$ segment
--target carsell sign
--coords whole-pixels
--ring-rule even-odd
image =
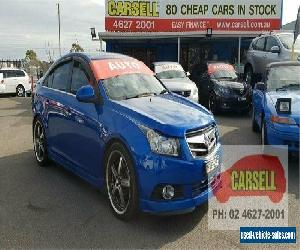
[[[176,0],[150,0],[136,1],[130,0],[124,1],[110,0],[106,0],[106,16],[105,23],[106,31],[141,32],[179,32],[206,31],[209,27],[216,31],[222,31],[223,33],[238,32],[236,31],[251,32],[275,30],[280,29],[281,23],[282,0],[213,0],[209,1],[199,0],[188,0],[184,1]]]

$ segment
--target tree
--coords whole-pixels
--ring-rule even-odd
[[[33,50],[28,50],[26,51],[25,60],[28,61],[38,61],[36,52]]]
[[[84,52],[84,49],[77,43],[73,43],[71,48],[70,52]]]

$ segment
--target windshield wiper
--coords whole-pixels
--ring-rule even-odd
[[[163,90],[158,94],[154,94],[157,95],[162,95],[168,93],[169,93],[169,91],[165,89]]]
[[[143,93],[141,94],[140,94],[128,97],[127,95],[125,98],[126,100],[131,99],[137,98],[146,97],[154,95],[154,93]]]
[[[290,85],[286,85],[276,89],[276,91],[285,90],[291,87],[298,87],[299,89],[300,85],[300,84],[288,84]]]

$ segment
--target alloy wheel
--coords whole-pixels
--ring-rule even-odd
[[[34,149],[36,158],[38,162],[43,162],[43,161],[45,158],[45,140],[44,131],[41,123],[39,122],[41,121],[37,121],[35,124],[34,131]]]
[[[123,155],[120,151],[116,150],[109,155],[107,168],[106,179],[108,193],[109,199],[114,210],[118,214],[123,214],[126,212],[130,202],[130,183],[131,185],[129,170],[127,163]]]
[[[18,86],[17,89],[17,96],[19,97],[23,97],[25,95],[25,91],[23,87],[22,86]]]

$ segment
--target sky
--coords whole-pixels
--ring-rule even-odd
[[[55,59],[59,56],[58,43],[58,28],[57,7],[56,3],[60,2],[61,16],[61,32],[62,54],[67,53],[70,49],[72,43],[77,41],[87,52],[92,53],[97,51],[100,47],[99,43],[91,41],[90,28],[95,27],[97,32],[104,30],[105,0],[0,0],[0,59],[20,59],[25,57],[25,53],[27,49],[32,49],[36,51],[39,58],[43,60],[48,60],[47,52],[50,52],[51,56]],[[283,13],[283,24],[290,22],[295,20],[300,1],[298,0],[284,0]]]

